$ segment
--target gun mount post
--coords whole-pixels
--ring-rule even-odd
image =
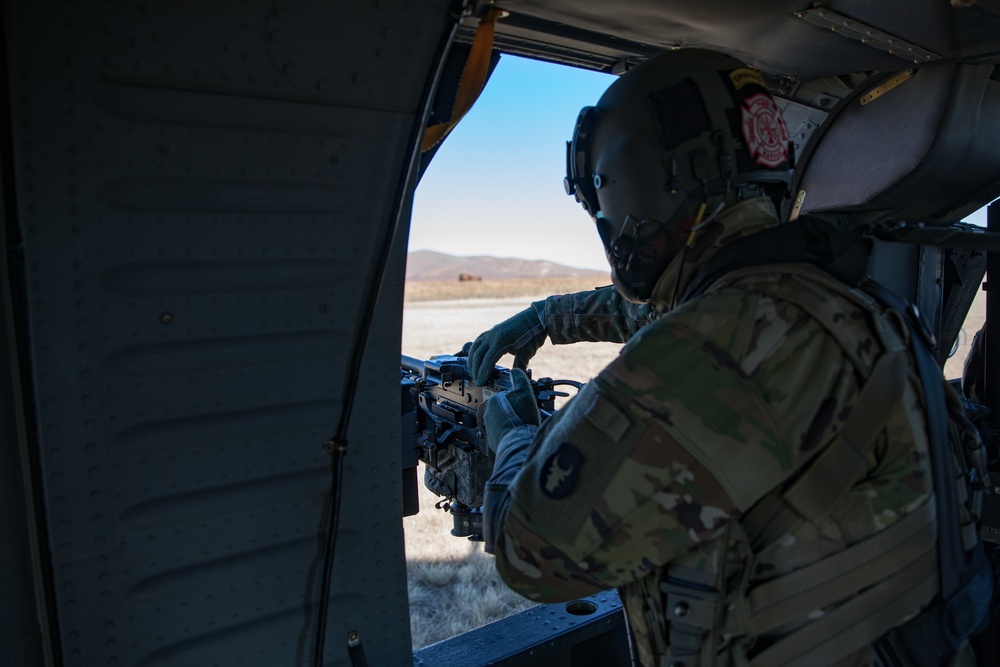
[[[453,527],[451,534],[456,537],[467,537],[470,541],[483,542],[483,516],[481,507],[469,507],[458,502],[449,504],[448,511],[453,517]]]

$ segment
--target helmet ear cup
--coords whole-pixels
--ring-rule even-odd
[[[566,172],[564,187],[567,195],[575,196],[576,201],[581,204],[591,217],[596,217],[600,211],[596,191],[601,185],[600,179],[592,170],[592,155],[591,146],[592,134],[598,111],[597,107],[584,107],[578,116],[571,141],[567,141]]]

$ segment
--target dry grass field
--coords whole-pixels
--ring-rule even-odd
[[[413,646],[417,649],[527,608],[531,603],[506,590],[494,571],[492,557],[483,553],[481,544],[450,536],[451,517],[433,506],[438,499],[421,487],[421,513],[404,519]],[[424,359],[436,354],[453,354],[481,332],[549,294],[573,292],[594,287],[592,279],[540,279],[462,283],[412,283],[407,285],[402,346],[403,354]],[[584,343],[570,346],[544,345],[530,364],[535,377],[547,376],[585,381],[597,374],[621,350],[618,344]],[[947,377],[959,377],[968,345],[985,318],[985,301],[978,298],[960,341],[960,347],[946,368]],[[500,360],[501,365],[510,366],[511,356]]]
[[[405,288],[405,301],[407,305],[420,302],[509,298],[540,298],[557,293],[571,293],[591,289],[597,286],[611,284],[609,275],[596,273],[591,277],[535,278],[523,278],[500,280],[478,280],[461,282],[457,280],[439,281],[408,281]]]

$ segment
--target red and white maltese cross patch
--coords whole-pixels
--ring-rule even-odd
[[[776,168],[787,161],[789,136],[779,110],[767,94],[757,93],[746,98],[742,107],[742,132],[751,156],[760,165],[771,168]]]

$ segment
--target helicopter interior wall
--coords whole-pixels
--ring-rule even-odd
[[[519,15],[545,21],[555,33],[560,25],[613,37],[620,45],[615,55],[613,42],[605,42],[600,49],[580,43],[580,52],[593,54],[594,66],[612,61],[616,57],[628,58],[654,47],[661,49],[690,46],[721,49],[775,76],[792,76],[802,81],[824,76],[863,71],[894,71],[913,64],[903,53],[895,55],[844,36],[829,27],[814,26],[797,15],[816,3],[791,0],[767,0],[749,3],[738,0],[705,0],[695,3],[678,0],[621,0],[610,12],[606,3],[592,0],[506,0],[499,4],[512,12],[507,28],[502,20],[496,27],[501,38],[508,31],[522,40],[520,47],[525,48],[529,31],[517,28]],[[993,4],[980,2],[959,7],[937,0],[896,0],[875,3],[865,0],[832,0],[821,7],[911,43],[942,58],[984,58],[995,63],[1000,56],[1000,17]],[[547,43],[555,40],[537,35],[536,42]]]
[[[817,134],[829,137],[805,164],[807,199],[803,212],[849,208],[856,211],[889,211],[906,219],[947,224],[961,219],[1000,195],[1000,183],[992,175],[1000,171],[1000,112],[1000,84],[992,67],[1000,61],[1000,6],[991,2],[958,7],[934,0],[874,3],[859,0],[835,1],[814,9],[786,0],[747,3],[713,0],[697,3],[624,0],[611,13],[603,3],[562,0],[508,0],[501,5],[511,13],[496,24],[498,48],[607,70],[622,66],[614,58],[634,60],[651,56],[650,51],[690,46],[722,49],[765,71],[774,93],[794,99],[798,85],[820,77],[852,73],[897,72],[916,67],[917,74],[864,107],[855,99],[840,119],[832,117]],[[870,30],[877,36],[862,39],[857,30]],[[983,64],[953,64],[958,57]],[[803,14],[826,11],[827,17]]]
[[[327,664],[346,664],[348,635],[355,631],[373,664],[402,664],[411,658],[402,539],[398,423],[398,366],[406,234],[397,236],[358,376],[349,377],[356,333],[384,240],[401,210],[429,84],[451,26],[450,3],[324,3],[223,0],[208,5],[120,1],[97,3],[6,2],[3,8],[10,121],[4,132],[8,155],[4,193],[12,248],[24,265],[4,265],[3,296],[23,353],[25,376],[15,377],[16,355],[5,351],[2,469],[19,483],[5,484],[0,527],[3,551],[0,664],[26,667],[50,646],[59,665],[311,665],[331,468],[321,443],[333,434],[347,391],[357,391],[348,437],[339,532],[329,605]],[[51,610],[49,628],[36,623],[46,604]],[[51,587],[33,576],[37,563]]]
[[[10,292],[4,289],[0,294],[0,387],[0,463],[0,562],[4,565],[0,577],[0,625],[4,630],[0,635],[0,664],[20,666],[45,664],[45,648],[42,637],[41,618],[46,615],[43,602],[36,599],[35,581],[41,581],[37,559],[37,541],[31,537],[36,532],[30,500],[32,493],[25,438],[26,418],[20,386],[14,307]],[[8,255],[0,252],[0,275],[9,276]],[[0,223],[0,240],[4,241],[2,248],[8,248],[8,226]]]

